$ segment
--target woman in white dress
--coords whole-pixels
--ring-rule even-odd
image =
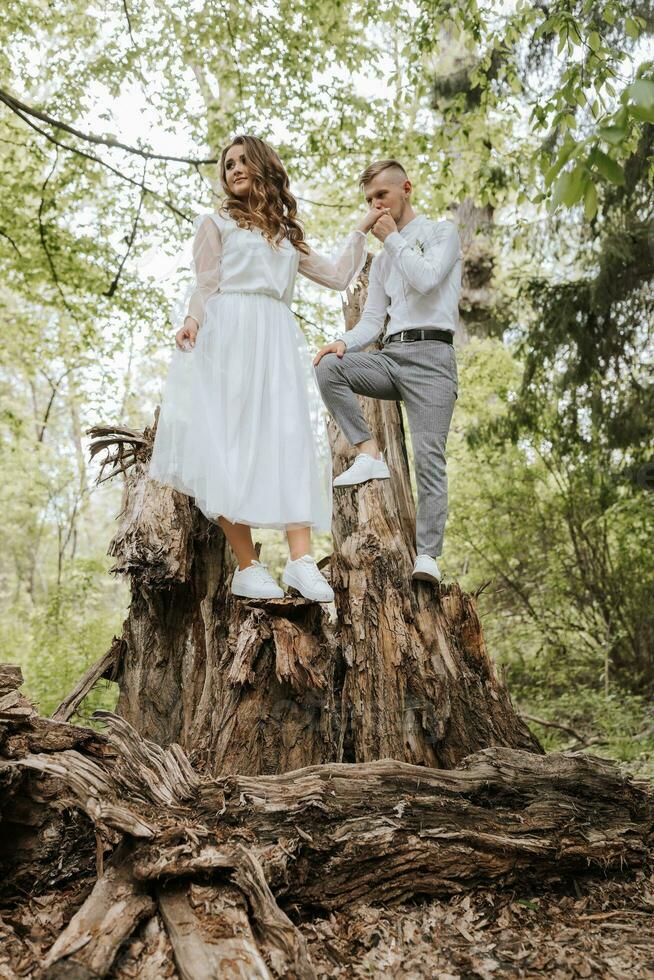
[[[188,313],[178,333],[163,396],[148,476],[192,496],[204,515],[220,524],[239,562],[230,586],[233,594],[256,598],[282,598],[284,593],[254,552],[251,526],[285,529],[290,553],[282,581],[315,601],[331,601],[334,593],[311,555],[311,529],[331,529],[332,493],[331,457],[322,403],[311,355],[303,334],[290,308],[297,271],[318,283],[342,292],[364,266],[367,250],[366,234],[381,213],[372,209],[348,237],[335,260],[319,256],[305,243],[285,169],[276,152],[259,138],[242,135],[222,151],[220,169],[225,198],[219,211],[196,218],[193,251],[194,289],[188,304]]]

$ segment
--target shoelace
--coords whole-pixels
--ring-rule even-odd
[[[312,580],[316,582],[320,580],[320,581],[324,581],[324,577],[318,568],[314,560],[309,561],[303,558],[298,560],[302,561],[303,566],[309,570]]]
[[[240,571],[253,571],[259,580],[267,582],[270,577],[267,570],[268,566],[266,562],[253,561],[251,565]]]

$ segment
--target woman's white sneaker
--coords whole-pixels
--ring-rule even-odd
[[[232,594],[243,597],[254,598],[284,598],[285,594],[283,590],[275,581],[267,570],[267,564],[254,559],[250,565],[243,569],[236,569],[233,575],[231,587]]]
[[[294,588],[304,597],[315,601],[326,602],[334,601],[334,592],[318,568],[315,560],[311,555],[307,554],[295,560],[288,559],[283,574],[282,579],[285,584]]]
[[[418,555],[415,560],[412,576],[413,579],[429,581],[436,583],[440,582],[442,577],[440,570],[436,561],[433,557],[426,555]]]
[[[359,453],[350,467],[334,479],[333,486],[339,487],[359,484],[374,479],[390,479],[390,472],[382,452],[378,459],[367,453]]]

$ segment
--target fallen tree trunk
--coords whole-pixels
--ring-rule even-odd
[[[28,813],[36,786],[56,782],[68,803],[84,813],[86,828],[109,844],[122,841],[82,905],[48,953],[45,977],[110,977],[121,952],[146,920],[155,963],[173,965],[182,977],[254,976],[313,977],[304,939],[294,923],[300,918],[347,909],[361,901],[391,903],[418,896],[446,896],[482,884],[513,885],[531,878],[541,883],[574,875],[597,874],[642,866],[649,858],[654,820],[654,795],[646,783],[627,778],[614,763],[581,754],[539,754],[502,747],[487,748],[468,757],[455,770],[433,769],[388,759],[359,764],[331,763],[274,775],[198,776],[178,745],[165,748],[146,740],[117,715],[97,712],[109,731],[105,737],[81,730],[79,739],[69,746],[70,726],[24,714],[3,728],[0,774],[8,799]],[[43,874],[43,853],[37,875],[32,854],[15,855],[23,882]],[[60,749],[40,751],[60,728]],[[50,796],[49,808],[61,807],[61,799]]]

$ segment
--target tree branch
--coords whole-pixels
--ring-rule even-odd
[[[156,153],[129,145],[110,137],[103,137],[81,131],[57,119],[42,111],[29,106],[0,89],[0,101],[5,103],[9,108],[22,118],[26,115],[40,120],[55,128],[68,133],[84,141],[98,145],[102,145],[115,149],[120,149],[148,160],[152,159],[178,163],[195,164],[215,164],[219,162],[217,158],[200,159],[188,157],[179,157]]]
[[[127,248],[125,253],[120,262],[119,267],[113,280],[109,287],[103,295],[108,298],[113,296],[117,287],[126,261],[129,255],[135,239],[138,224],[146,192],[145,178],[147,169],[147,160],[144,163],[141,187],[141,193],[137,209],[130,234],[127,241]]]
[[[95,155],[61,142],[49,133],[37,125],[27,116],[15,108],[16,114],[28,125],[55,146],[99,164],[126,182],[138,187],[142,186],[141,182],[131,177]],[[153,189],[146,186],[145,191],[164,204],[163,205],[185,221],[192,222],[192,218],[181,211],[170,201]]]
[[[0,236],[4,238],[9,241],[16,253],[22,258],[22,253],[14,241],[11,236],[2,229],[0,229]]]

